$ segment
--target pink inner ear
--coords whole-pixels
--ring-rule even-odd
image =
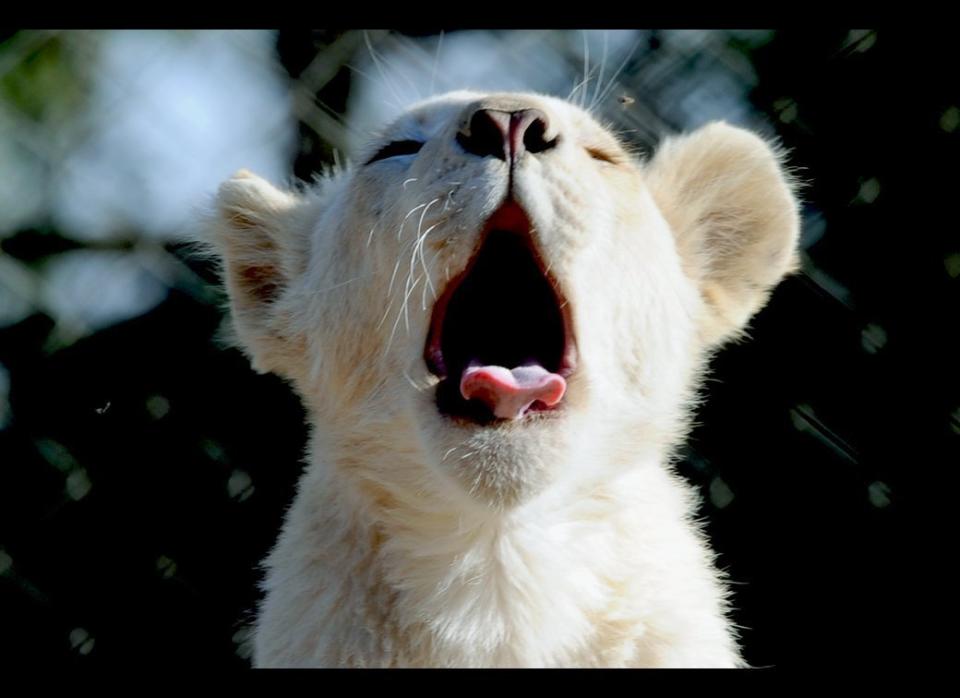
[[[498,419],[519,419],[539,401],[546,407],[552,407],[561,401],[566,389],[566,381],[562,376],[548,371],[540,365],[528,365],[508,369],[501,366],[485,365],[471,365],[462,373],[460,388],[462,396],[468,400],[479,399],[488,406]]]
[[[277,282],[279,278],[279,272],[275,267],[268,265],[260,266],[242,266],[237,271],[238,281],[243,290],[257,300],[266,302],[274,300],[278,294],[280,287]]]

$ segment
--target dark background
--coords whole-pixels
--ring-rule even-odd
[[[748,93],[751,107],[772,125],[805,183],[804,271],[785,281],[753,323],[750,338],[719,353],[680,471],[703,492],[703,515],[721,564],[730,574],[746,660],[754,666],[889,665],[935,660],[946,647],[923,640],[928,624],[946,623],[953,593],[933,514],[951,513],[949,471],[960,463],[960,400],[955,329],[960,285],[960,241],[955,222],[960,105],[950,36],[894,29],[875,31],[778,31],[762,45],[742,46],[733,34],[716,40],[750,60],[758,80]],[[249,621],[257,599],[257,565],[272,545],[299,472],[306,434],[301,407],[280,379],[254,374],[241,354],[216,340],[223,312],[213,270],[179,243],[165,244],[210,286],[201,292],[173,284],[164,301],[148,312],[60,347],[49,342],[57,320],[39,311],[0,329],[0,364],[8,374],[7,419],[0,435],[0,663],[70,667],[136,665],[243,667],[249,663]],[[0,241],[1,252],[30,266],[80,245],[66,231],[39,227],[14,231]],[[343,32],[284,31],[276,39],[279,61],[293,79]],[[292,172],[303,179],[333,159],[332,147],[304,124]],[[317,91],[318,100],[344,113],[353,73],[343,68]],[[657,104],[658,91],[634,83],[631,94],[669,121],[670,104]],[[697,59],[678,63],[672,76],[698,73]],[[665,48],[654,31],[642,60]],[[636,73],[629,62],[622,80]]]

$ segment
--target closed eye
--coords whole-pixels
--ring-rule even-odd
[[[389,143],[374,154],[364,165],[368,165],[374,162],[397,156],[415,154],[423,147],[424,143],[419,141],[411,140],[402,140],[400,141],[394,141]]]
[[[610,152],[600,148],[589,146],[585,148],[590,157],[596,160],[616,165],[622,163],[622,158]]]

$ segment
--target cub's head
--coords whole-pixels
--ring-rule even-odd
[[[458,497],[481,506],[512,506],[551,485],[574,484],[660,458],[682,437],[697,374],[710,350],[741,331],[778,281],[795,266],[798,220],[796,203],[777,156],[762,139],[720,122],[665,143],[648,163],[639,161],[590,115],[566,101],[538,95],[456,92],[415,105],[359,152],[356,165],[301,193],[283,192],[250,173],[240,172],[221,187],[211,241],[222,259],[236,334],[258,370],[278,372],[292,381],[311,412],[319,458],[355,477],[357,484],[394,497]]]

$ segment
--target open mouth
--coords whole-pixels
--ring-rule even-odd
[[[560,408],[566,389],[566,380],[574,370],[575,352],[568,304],[532,243],[530,221],[517,203],[507,202],[488,220],[481,238],[482,243],[462,274],[451,280],[435,305],[425,351],[426,366],[440,379],[436,393],[438,409],[444,414],[483,425],[497,420],[520,419],[529,414]]]

